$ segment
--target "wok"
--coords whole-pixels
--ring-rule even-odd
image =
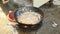
[[[42,11],[43,10],[38,9],[40,8],[32,7],[28,7],[24,6],[26,7],[22,7],[18,9],[14,12],[14,17],[17,23],[18,23],[17,26],[22,30],[26,30],[24,31],[28,30],[31,31],[32,30],[33,31],[39,29],[42,25],[42,23],[44,15]],[[33,13],[34,12],[35,12],[40,14],[41,16],[41,21],[38,22],[40,23],[34,24],[25,24],[18,22],[18,16],[27,11],[29,12],[31,9]],[[24,27],[25,25],[26,27],[27,28]]]

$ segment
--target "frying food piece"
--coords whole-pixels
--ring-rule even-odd
[[[19,17],[18,15],[18,21],[19,23],[28,24],[36,24],[41,21],[41,15],[35,12],[26,12],[22,13]]]

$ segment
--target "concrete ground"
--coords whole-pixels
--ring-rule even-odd
[[[44,8],[41,7],[40,9],[44,12],[44,18],[42,27],[38,30],[36,31],[31,32],[27,32],[19,31],[19,34],[60,34],[60,7],[56,7]],[[6,12],[8,11],[5,12],[0,10],[0,12],[1,12],[6,13],[4,14],[5,16],[6,17],[2,16],[0,16],[0,26],[1,30],[0,28],[0,34],[6,34],[4,32],[7,30],[5,29],[4,28],[7,23],[9,23],[8,19],[7,18],[5,14],[8,13]],[[5,24],[5,25],[4,26],[4,24]],[[8,30],[7,31],[8,33]],[[0,14],[1,15],[1,13]]]

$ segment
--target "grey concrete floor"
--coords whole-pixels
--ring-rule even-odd
[[[41,34],[60,34],[60,7],[58,7],[56,6],[56,7],[53,6],[53,7],[49,7],[49,8],[47,8],[45,7],[45,8],[42,8],[43,6],[41,8],[44,13],[44,20],[43,20],[43,26],[41,27],[41,29],[38,30],[37,34],[41,33]],[[56,24],[58,24],[56,27],[53,27],[52,24],[55,22]],[[48,7],[48,6],[47,6]]]

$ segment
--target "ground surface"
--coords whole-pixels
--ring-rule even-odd
[[[36,31],[33,31],[33,32],[22,32],[22,31],[19,31],[19,34],[60,34],[60,8],[59,7],[53,7],[53,8],[42,8],[42,7],[40,8],[44,12],[44,20],[43,20],[43,24],[42,27],[39,30]],[[0,28],[2,28],[0,29],[0,34],[3,34],[3,33],[5,34],[4,31],[5,29],[2,29],[4,27],[4,23],[6,26],[7,22],[8,21],[6,17],[2,17],[2,16],[0,16]],[[6,15],[5,16],[7,15],[7,11],[3,11],[3,13],[5,13]],[[54,23],[58,25],[52,26]],[[0,12],[2,12],[1,10]],[[3,18],[5,18],[4,20]],[[0,14],[1,15],[1,13]],[[1,24],[3,24],[1,25]],[[2,33],[2,32],[4,32]]]

